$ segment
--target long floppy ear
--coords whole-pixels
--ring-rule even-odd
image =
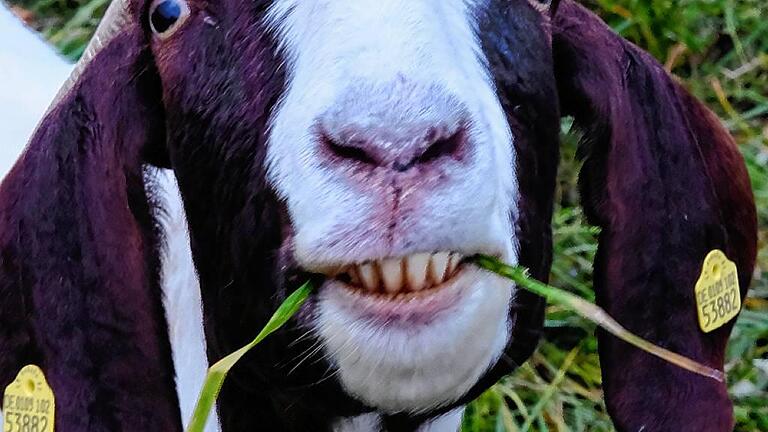
[[[118,0],[113,2],[84,59],[36,131],[27,149],[0,187],[0,388],[4,388],[25,364],[41,366],[56,396],[56,431],[181,431],[181,425],[170,350],[161,298],[156,230],[144,183],[142,164],[155,145],[162,145],[164,137],[159,81],[152,71],[151,56],[135,11]]]
[[[670,77],[652,57],[613,33],[599,18],[570,0],[564,1],[553,22],[553,44],[559,91],[564,114],[572,115],[586,134],[580,150],[585,161],[580,178],[582,201],[590,221],[602,228],[595,266],[595,285],[598,303],[633,333],[722,371],[726,344],[734,321],[708,334],[699,329],[694,291],[706,254],[718,248],[737,264],[742,297],[746,293],[752,274],[756,251],[756,211],[744,163],[732,139],[713,114]],[[682,370],[601,332],[598,336],[606,403],[617,428],[622,431],[730,431],[733,427],[732,408],[725,384]]]

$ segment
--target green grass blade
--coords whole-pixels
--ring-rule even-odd
[[[560,368],[556,373],[554,378],[545,389],[540,399],[533,408],[529,417],[521,428],[522,432],[528,432],[532,426],[534,419],[539,417],[545,406],[556,392],[560,384],[566,376],[566,373],[582,348],[578,346],[569,352]]]
[[[206,424],[227,374],[236,363],[247,353],[272,333],[284,325],[300,308],[308,298],[313,288],[311,282],[307,282],[285,300],[265,326],[252,342],[242,348],[220,360],[209,369],[200,395],[186,432],[202,432]]]
[[[545,298],[551,302],[567,307],[582,316],[598,325],[615,336],[649,353],[689,371],[723,382],[725,377],[723,372],[707,366],[653,344],[628,331],[600,307],[566,291],[544,284],[529,277],[526,269],[505,264],[493,257],[480,255],[475,258],[475,263],[481,267],[513,281],[521,287]]]

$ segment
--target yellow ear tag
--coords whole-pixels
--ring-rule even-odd
[[[695,291],[699,323],[703,332],[708,333],[722,326],[738,315],[741,308],[741,298],[736,264],[729,260],[721,250],[713,250],[705,257],[701,275],[696,284]]]
[[[55,403],[53,393],[46,380],[42,370],[34,365],[28,365],[21,370],[14,381],[6,387],[3,400],[3,411],[4,415],[3,432],[54,432],[54,421]]]

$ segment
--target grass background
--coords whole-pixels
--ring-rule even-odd
[[[586,5],[599,14],[618,32],[650,52],[683,81],[688,88],[719,114],[739,144],[748,165],[757,202],[760,227],[760,253],[751,292],[734,330],[728,352],[727,369],[730,393],[735,403],[736,431],[768,431],[768,2],[764,0],[582,0]],[[536,354],[515,373],[502,380],[468,408],[463,427],[464,432],[531,431],[613,431],[602,400],[600,371],[593,325],[569,312],[551,306],[548,310],[545,338]],[[571,132],[568,119],[563,122],[563,159],[558,186],[558,199],[555,217],[555,259],[552,271],[552,283],[594,301],[591,285],[592,258],[596,249],[596,230],[584,223],[575,186],[580,165],[575,156],[576,137]],[[12,4],[17,13],[38,29],[70,59],[79,57],[109,0],[14,0]]]

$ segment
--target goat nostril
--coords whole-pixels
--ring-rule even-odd
[[[435,140],[426,149],[423,153],[415,158],[409,165],[425,164],[445,156],[456,154],[466,138],[465,129],[461,128],[448,137]]]
[[[363,149],[359,142],[351,142],[348,144],[342,144],[336,141],[332,138],[324,134],[321,138],[323,143],[332,153],[340,158],[357,161],[366,164],[373,165],[377,165],[377,161]]]
[[[430,130],[426,137],[427,147],[419,154],[414,157],[406,163],[399,161],[395,161],[392,165],[392,169],[398,172],[405,172],[418,165],[426,164],[440,159],[446,156],[455,155],[459,150],[465,139],[465,130],[462,128],[445,138],[437,138],[438,134],[435,129]]]
[[[416,160],[414,160],[408,163],[403,163],[399,161],[395,161],[392,165],[392,169],[398,172],[406,172],[416,164]]]

